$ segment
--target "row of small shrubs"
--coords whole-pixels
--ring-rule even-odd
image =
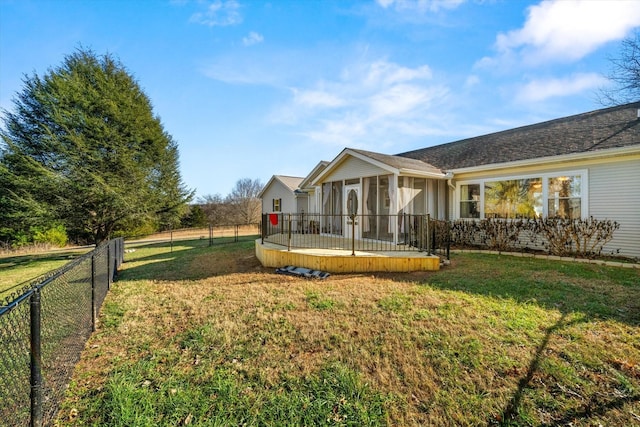
[[[620,227],[618,222],[610,220],[599,220],[592,217],[585,219],[542,218],[530,219],[517,219],[511,220],[490,218],[481,220],[458,220],[451,223],[451,245],[461,247],[478,247],[496,251],[542,250],[552,255],[563,256],[575,256],[589,258],[602,255],[603,247],[613,239],[613,233]]]

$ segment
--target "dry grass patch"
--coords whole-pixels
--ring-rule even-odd
[[[209,249],[194,244],[168,254],[165,247],[152,247],[136,252],[105,302],[99,330],[91,339],[79,365],[59,420],[60,425],[557,425],[632,425],[640,423],[640,362],[639,313],[633,311],[640,292],[637,272],[504,257],[460,255],[453,266],[440,272],[393,275],[335,275],[321,282],[274,274],[261,268],[252,255],[252,244]]]

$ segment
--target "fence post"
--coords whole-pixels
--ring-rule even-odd
[[[212,224],[209,224],[208,229],[209,227],[209,246],[210,248],[213,244],[213,228]]]
[[[437,250],[436,243],[437,245],[436,238],[436,227],[434,226],[435,227],[431,227],[431,253],[435,255]]]
[[[291,214],[288,214],[288,251],[292,250],[291,249],[291,241],[292,237],[291,228]]]
[[[351,216],[350,214],[352,225],[352,231],[351,235],[352,245],[352,256],[355,256],[355,224],[357,216],[358,215],[353,214]]]
[[[96,332],[96,315],[95,281],[96,272],[95,271],[95,255],[92,255],[91,258],[91,318],[92,332]]]
[[[31,427],[41,427],[43,423],[43,405],[42,372],[41,335],[41,297],[40,290],[36,287],[30,299],[30,371],[31,393]]]
[[[431,231],[430,233],[431,225],[430,214],[426,214],[426,220],[425,241],[425,249],[427,253],[427,255],[432,255],[431,250]]]
[[[108,242],[107,245],[107,290],[109,290],[112,283],[112,273],[113,275],[112,266],[111,258],[112,260],[111,251],[111,242]]]
[[[445,222],[447,232],[446,243],[446,254],[447,260],[450,260],[450,253],[451,233],[451,224],[450,220]]]

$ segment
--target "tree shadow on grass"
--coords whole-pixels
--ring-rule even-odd
[[[525,373],[519,380],[515,391],[498,418],[490,419],[487,425],[529,425],[525,415],[521,414],[523,402],[529,389],[535,389],[531,382],[537,377],[553,378],[553,374],[545,371],[544,361],[552,351],[549,347],[554,338],[569,332],[579,323],[590,324],[601,321],[613,320],[636,329],[640,326],[640,270],[601,266],[588,264],[539,260],[504,256],[484,255],[465,256],[455,257],[451,266],[434,273],[416,273],[393,276],[394,280],[423,283],[434,289],[461,292],[471,295],[500,299],[515,304],[534,305],[559,314],[559,319],[546,329],[544,337],[536,346]],[[588,420],[600,416],[613,416],[609,412],[640,401],[635,371],[628,372],[615,365],[615,361],[601,360],[605,364],[618,373],[609,378],[615,385],[617,376],[624,376],[634,385],[631,389],[611,392],[604,383],[601,392],[595,392],[588,396],[581,396],[560,380],[557,386],[574,403],[569,407],[561,406],[553,411],[553,421],[548,425],[569,425],[575,420]],[[632,363],[636,356],[630,355]],[[579,326],[579,330],[590,328]]]
[[[531,382],[538,371],[552,336],[564,329],[579,323],[585,322],[586,318],[576,318],[567,322],[568,313],[563,313],[558,321],[547,329],[544,338],[538,346],[525,375],[520,379],[516,390],[497,423],[492,420],[487,424],[490,426],[494,425],[507,426],[518,425],[519,411],[526,389],[530,387]],[[550,423],[540,425],[547,426],[570,425],[577,420],[582,419],[588,419],[595,416],[604,415],[608,412],[615,409],[622,409],[626,404],[640,401],[640,393],[636,393],[631,395],[618,396],[612,399],[604,401],[598,401],[593,397],[579,410],[572,409],[568,411],[560,418],[556,418]]]

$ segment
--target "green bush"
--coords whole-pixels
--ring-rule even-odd
[[[47,244],[59,247],[64,247],[68,242],[68,237],[66,232],[66,228],[62,224],[58,224],[47,228],[42,227],[38,228],[32,228],[32,235],[33,243],[38,244]]]

